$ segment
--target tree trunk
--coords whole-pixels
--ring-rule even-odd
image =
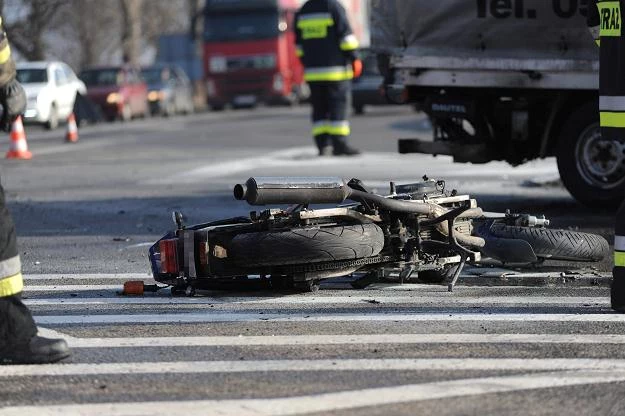
[[[139,67],[141,40],[141,12],[142,0],[120,0],[120,4],[122,12],[123,21],[122,34],[122,49],[124,62],[136,67]]]

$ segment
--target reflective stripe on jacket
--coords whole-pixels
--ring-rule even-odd
[[[601,132],[602,136],[609,140],[625,141],[625,78],[623,74],[625,70],[625,30],[623,30],[623,23],[622,14],[625,10],[625,0],[590,0],[588,10],[587,21],[588,27],[594,39],[600,47],[600,100],[599,104]]]
[[[21,272],[21,263],[19,255],[0,262],[0,297],[5,297],[14,295],[23,291],[23,280]]]
[[[353,79],[352,63],[356,58],[356,51],[359,46],[358,41],[351,29],[345,10],[337,0],[309,0],[297,13],[295,19],[296,45],[296,51],[305,68],[305,81],[312,82],[344,81]]]

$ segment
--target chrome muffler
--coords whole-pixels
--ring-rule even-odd
[[[338,204],[344,202],[350,194],[350,189],[345,183],[343,179],[338,177],[259,177],[257,178],[249,178],[245,184],[237,184],[234,188],[234,197],[238,200],[245,200],[251,205],[290,204]]]

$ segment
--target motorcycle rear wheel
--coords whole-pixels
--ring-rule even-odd
[[[532,227],[510,226],[503,224],[494,224],[489,231],[495,236],[500,238],[517,239],[526,241],[531,245],[537,257],[541,259],[565,260],[585,262],[590,262],[601,261],[609,255],[609,246],[607,241],[601,236],[593,234],[575,231]]]
[[[239,234],[232,239],[228,252],[230,258],[238,265],[246,267],[257,267],[295,265],[360,259],[379,255],[384,245],[384,235],[382,229],[374,224],[358,224],[356,225],[345,225],[304,227]]]

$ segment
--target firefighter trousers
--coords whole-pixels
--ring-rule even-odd
[[[17,345],[23,345],[36,335],[37,328],[29,310],[22,302],[21,295],[23,285],[20,260],[17,249],[16,235],[14,223],[5,202],[4,191],[0,184],[0,357],[3,352]]]
[[[625,312],[625,200],[624,200],[617,212],[615,224],[614,261],[613,276],[613,280],[611,288],[611,304],[613,309],[621,312]]]
[[[319,149],[328,146],[335,146],[341,144],[346,144],[348,136],[350,135],[350,125],[347,118],[348,114],[348,104],[351,85],[351,81],[339,81],[337,82],[310,82],[313,127],[312,134]]]

